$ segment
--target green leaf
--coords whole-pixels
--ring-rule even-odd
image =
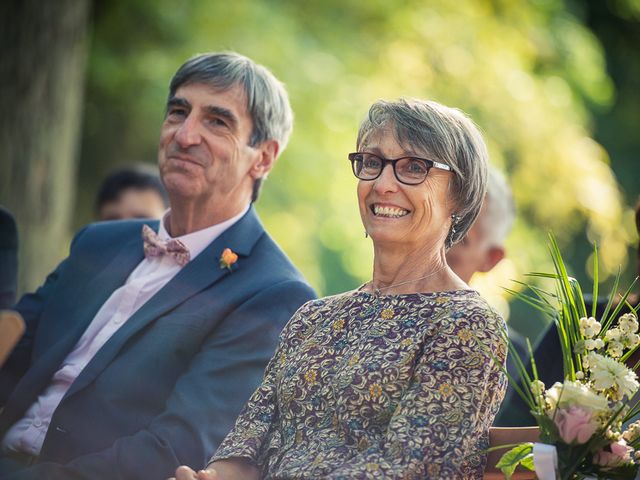
[[[521,466],[531,471],[534,471],[535,467],[534,465],[533,454],[532,454],[528,456],[524,457],[520,463]]]
[[[594,243],[593,260],[593,287],[592,292],[593,296],[592,309],[591,316],[595,318],[596,317],[598,292],[599,285],[598,274],[598,253],[597,244]]]
[[[522,465],[523,467],[533,471],[533,443],[524,443],[517,446],[506,452],[496,464],[496,468],[500,469],[508,480],[510,479],[518,465]]]
[[[615,278],[611,292],[610,292],[608,301],[602,316],[601,323],[602,327],[600,335],[604,336],[609,327],[610,322],[613,321],[613,316],[609,317],[609,312],[613,304],[620,280],[621,272],[619,268]]]

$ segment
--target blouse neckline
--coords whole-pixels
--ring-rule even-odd
[[[378,294],[367,292],[362,289],[368,284],[366,282],[351,292],[354,294],[360,294],[373,297],[382,298],[401,298],[422,297],[454,296],[459,295],[480,295],[475,289],[460,289],[429,292],[418,292],[395,294]]]

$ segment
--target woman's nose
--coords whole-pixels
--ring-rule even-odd
[[[386,164],[383,168],[379,177],[375,181],[374,189],[379,193],[383,193],[396,191],[398,186],[397,180],[393,171],[393,166],[390,164]]]

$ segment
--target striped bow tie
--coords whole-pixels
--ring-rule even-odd
[[[164,240],[159,237],[154,230],[145,224],[142,229],[142,236],[144,243],[144,253],[146,258],[161,257],[166,255],[172,257],[181,266],[186,265],[190,259],[190,253],[183,243],[175,239]]]

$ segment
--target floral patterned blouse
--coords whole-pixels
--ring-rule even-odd
[[[487,350],[503,362],[506,356],[506,327],[503,320],[474,290],[378,296],[359,290],[308,302],[299,309],[282,332],[278,349],[267,367],[263,381],[241,413],[233,428],[210,461],[241,456],[259,467],[263,479],[291,479],[314,478],[347,479],[373,478],[442,479],[482,478],[485,456],[478,453],[488,447],[488,432],[506,389],[506,378]]]

